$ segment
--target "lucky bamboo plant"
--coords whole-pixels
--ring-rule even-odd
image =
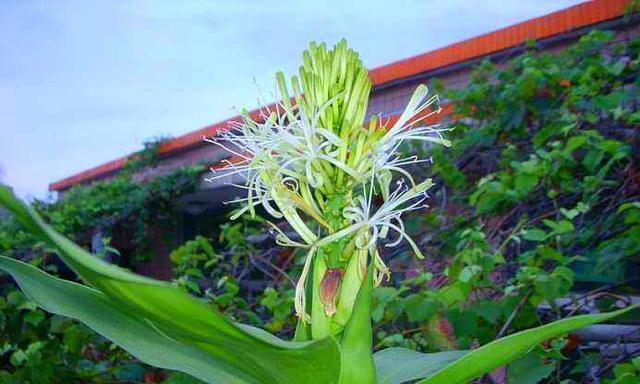
[[[273,224],[279,244],[306,249],[306,258],[296,286],[295,311],[299,318],[294,340],[284,341],[261,330],[227,320],[208,304],[190,296],[176,285],[136,275],[93,256],[46,225],[32,208],[15,198],[8,187],[0,185],[0,201],[30,229],[58,250],[61,257],[88,285],[82,285],[56,278],[30,265],[7,257],[0,257],[0,268],[11,274],[23,290],[36,304],[51,312],[80,320],[147,364],[182,371],[210,383],[464,383],[513,360],[541,342],[580,327],[613,318],[629,308],[614,313],[577,316],[505,337],[471,351],[454,351],[426,354],[398,347],[372,353],[371,303],[373,286],[383,283],[389,273],[378,247],[393,247],[406,240],[418,258],[422,257],[418,246],[405,232],[401,214],[423,207],[432,180],[415,180],[404,167],[425,160],[398,155],[399,145],[416,139],[438,145],[449,145],[438,126],[423,124],[441,111],[438,96],[430,96],[425,85],[418,86],[403,113],[395,119],[366,118],[371,83],[365,66],[343,40],[331,49],[312,43],[304,54],[299,73],[287,82],[282,72],[276,75],[281,100],[252,118],[249,114],[220,136],[208,140],[232,153],[226,168],[217,171],[211,178],[228,177],[237,173],[247,181],[241,186],[246,192],[236,217],[259,206],[275,218],[286,220],[297,236],[290,236]]]

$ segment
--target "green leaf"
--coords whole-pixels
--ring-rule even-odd
[[[624,309],[604,314],[588,315],[582,315],[560,320],[546,325],[519,332],[492,342],[470,352],[461,358],[420,382],[420,384],[459,383],[465,383],[484,374],[492,371],[497,367],[507,364],[521,356],[535,346],[547,339],[565,334],[571,331],[596,323],[608,320],[624,313],[636,307],[629,307]]]
[[[570,221],[566,220],[554,221],[546,219],[543,220],[544,224],[551,228],[553,230],[553,234],[563,234],[575,231],[575,227]]]
[[[588,137],[585,135],[579,135],[581,136],[576,136],[572,137],[568,140],[566,145],[565,147],[565,151],[571,156],[572,152],[581,147],[585,144],[587,143]]]
[[[560,208],[560,213],[564,216],[570,220],[572,220],[577,216],[581,213],[578,210],[574,209],[568,210],[564,208]]]
[[[517,192],[524,196],[531,192],[537,185],[539,180],[537,176],[529,174],[518,174],[515,179],[515,188]]]
[[[39,311],[32,311],[27,313],[23,316],[23,320],[28,323],[29,323],[34,326],[38,326],[44,319],[44,313],[38,310]]]
[[[436,353],[421,353],[410,349],[402,348],[388,348],[374,354],[374,359],[377,371],[377,384],[399,384],[426,377],[434,373],[440,369],[464,356],[469,351],[448,351]]]
[[[542,230],[537,228],[535,228],[524,231],[522,236],[524,240],[534,241],[538,242],[543,241],[547,238],[547,234],[546,232]]]
[[[320,283],[327,269],[326,263],[324,257],[315,257],[313,264],[312,282],[314,289],[312,290],[311,313],[313,321],[310,327],[313,338],[322,338],[330,335],[330,326],[331,322],[329,317],[325,313],[324,307],[320,298],[319,291]]]
[[[607,67],[607,71],[611,74],[615,76],[619,76],[622,73],[626,66],[626,62],[621,60],[612,64]]]
[[[77,319],[126,350],[139,359],[157,367],[182,371],[204,380],[229,380],[233,382],[244,382],[227,373],[215,359],[194,347],[184,346],[159,333],[147,322],[117,309],[103,293],[91,288],[51,276],[31,265],[9,258],[0,256],[0,269],[10,273],[29,298],[48,312]]]
[[[596,107],[609,111],[620,106],[625,98],[625,93],[620,91],[615,91],[605,95],[599,95],[594,98],[594,103]]]
[[[10,357],[10,362],[14,367],[18,367],[22,365],[26,359],[27,357],[23,350],[19,349],[18,348]]]
[[[534,353],[530,353],[510,364],[507,369],[508,379],[508,384],[536,384],[545,379],[552,373],[555,371],[555,364],[544,364],[540,356]]]
[[[10,210],[32,231],[59,249],[61,258],[86,281],[102,293],[113,310],[125,313],[137,319],[143,319],[159,332],[179,344],[195,347],[204,352],[230,375],[237,377],[242,382],[277,383],[330,383],[337,382],[340,370],[340,354],[339,347],[334,339],[328,338],[309,343],[294,343],[281,340],[262,331],[232,323],[202,301],[190,296],[181,289],[170,284],[140,276],[98,259],[53,230],[43,222],[34,210],[15,198],[7,186],[0,186],[0,203]],[[52,303],[42,302],[42,306]]]
[[[424,298],[423,295],[415,294],[405,298],[405,303],[404,310],[410,322],[422,322],[434,316],[438,312],[439,304],[436,299]]]
[[[481,267],[477,265],[468,265],[470,266],[465,266],[460,273],[458,277],[458,280],[464,283],[467,283],[482,271]]]

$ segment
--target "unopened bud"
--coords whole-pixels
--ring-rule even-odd
[[[320,298],[325,310],[326,316],[332,316],[336,311],[336,301],[341,282],[344,272],[341,268],[330,268],[326,270],[320,284]]]

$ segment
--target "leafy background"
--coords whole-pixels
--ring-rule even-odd
[[[563,53],[541,53],[532,41],[526,53],[506,64],[481,63],[475,68],[465,89],[447,89],[437,81],[430,85],[453,104],[453,148],[407,146],[406,151],[433,158],[433,166],[410,170],[436,179],[437,189],[432,193],[429,209],[410,216],[406,224],[428,257],[417,261],[405,246],[384,251],[392,271],[391,281],[374,290],[375,349],[401,345],[425,352],[472,348],[513,332],[578,313],[612,309],[638,293],[640,250],[640,176],[639,161],[640,39],[628,40],[611,32],[593,31]],[[262,219],[245,217],[177,244],[169,241],[176,282],[235,320],[256,325],[283,336],[292,336],[296,319],[292,314],[293,282],[301,267],[301,254],[275,246]],[[140,180],[138,170],[157,164],[156,139],[117,178],[70,190],[60,202],[34,202],[39,212],[60,231],[110,261],[132,268],[150,257],[150,243],[158,222],[168,229],[179,224],[182,217],[175,203],[177,197],[196,189],[201,166],[187,168],[148,180]],[[43,312],[21,294],[5,275],[0,286],[0,383],[194,383],[195,379],[145,366],[81,324]],[[542,345],[508,367],[478,381],[482,382],[547,383],[574,382],[635,383],[640,379],[640,352],[622,337],[615,352],[572,335]],[[56,261],[54,253],[5,215],[0,223],[0,253],[23,259],[67,278],[73,275]],[[95,244],[91,236],[98,229],[105,232],[101,244]],[[637,319],[622,319],[623,324],[638,324]]]

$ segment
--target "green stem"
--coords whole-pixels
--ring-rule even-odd
[[[332,319],[332,334],[339,334],[342,330],[349,320],[351,316],[356,298],[366,272],[367,258],[368,251],[366,250],[358,250],[351,255],[344,275],[339,293],[336,313]]]
[[[321,339],[330,336],[330,318],[325,313],[325,309],[320,298],[320,285],[327,269],[325,258],[320,254],[318,254],[314,261],[313,268],[312,289],[311,328],[312,339]]]

